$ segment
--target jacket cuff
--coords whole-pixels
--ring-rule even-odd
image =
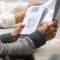
[[[12,40],[11,33],[6,33],[8,34],[2,34],[0,37],[1,42],[4,43],[11,43]]]
[[[45,38],[40,31],[36,30],[38,31],[36,31],[33,33],[29,35],[29,36],[33,42],[35,46],[35,48],[38,48],[46,43],[46,39]]]

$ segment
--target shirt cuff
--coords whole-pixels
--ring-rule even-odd
[[[36,49],[37,48],[38,48],[46,43],[46,39],[45,38],[41,32],[37,30],[38,31],[36,31],[33,33],[29,35],[29,36],[33,42]]]
[[[4,34],[0,35],[0,39],[2,43],[11,43],[11,41],[13,41],[11,34],[12,33],[6,33],[8,34]]]
[[[1,17],[0,21],[1,19],[0,23],[2,24],[0,27],[5,28],[7,28],[11,26],[12,25],[16,24],[15,18],[14,14],[9,14],[5,15],[7,14],[2,14],[0,17]]]

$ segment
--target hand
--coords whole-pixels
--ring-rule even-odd
[[[40,28],[37,29],[41,32],[42,32],[43,36],[47,39],[45,40],[49,40],[55,37],[57,31],[58,25],[57,27],[58,21],[56,20],[54,21],[53,21],[47,24],[43,24]]]
[[[36,6],[41,5],[43,4],[40,2],[28,2],[28,7],[32,6]]]
[[[11,35],[13,40],[12,42],[16,41],[19,36],[20,31],[21,32],[25,25],[24,24],[20,24],[12,33],[11,31]]]

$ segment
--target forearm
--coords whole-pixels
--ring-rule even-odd
[[[15,55],[18,54],[16,55],[28,54],[32,53],[32,52],[35,48],[34,49],[34,44],[33,43],[29,37],[28,37],[21,39],[19,38],[16,42],[12,43],[8,43],[4,44],[5,43],[0,42],[0,46],[1,50],[0,48],[0,54],[4,55],[8,55],[6,54],[11,55]],[[30,44],[31,44],[31,45],[30,46]],[[14,54],[12,54],[12,53],[13,53]]]
[[[22,22],[24,18],[26,11],[22,11],[17,13],[11,14],[7,14],[5,15],[1,14],[0,17],[0,28],[3,27],[1,28],[6,28],[10,27],[10,26],[15,24],[18,23]]]
[[[37,31],[36,31],[29,35],[30,39],[33,41],[35,48],[39,48],[40,47],[46,43],[46,39],[43,35],[38,29]]]
[[[28,54],[32,53],[35,49],[36,48],[37,48],[45,44],[46,41],[44,37],[39,31],[36,31],[30,35],[28,36],[30,37],[26,37],[22,39],[19,38],[16,42],[12,43],[8,44],[10,43],[6,44],[2,44],[4,43],[0,42],[0,46],[1,50],[0,49],[0,54],[9,54],[9,55],[13,53],[13,55],[16,54]]]
[[[15,18],[14,14],[0,14],[0,29],[2,27],[3,28],[7,28],[11,26],[12,25],[16,24],[15,19]]]
[[[26,12],[24,9],[23,11],[21,11],[17,13],[15,13],[15,17],[16,23],[18,23],[22,22],[25,16]]]

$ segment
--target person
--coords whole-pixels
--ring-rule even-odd
[[[26,37],[25,36],[22,40],[20,37],[20,34],[19,34],[22,29],[23,29],[24,25],[21,26],[21,25],[17,28],[15,29],[17,30],[15,30],[9,34],[4,34],[0,36],[0,54],[4,55],[8,55],[6,54],[11,55],[25,55],[23,54],[27,55],[25,54],[30,54],[34,51],[36,51],[34,50],[40,47],[46,43],[46,41],[48,41],[55,37],[57,31],[58,25],[57,27],[58,21],[57,20],[53,20],[53,21],[46,24],[44,24],[37,29],[37,30]]]
[[[35,6],[43,4],[40,2],[20,2],[22,1],[14,2],[10,2],[0,1],[0,28],[7,28],[11,26],[12,25],[22,22],[22,20],[23,20],[26,13],[27,8],[31,6]]]

